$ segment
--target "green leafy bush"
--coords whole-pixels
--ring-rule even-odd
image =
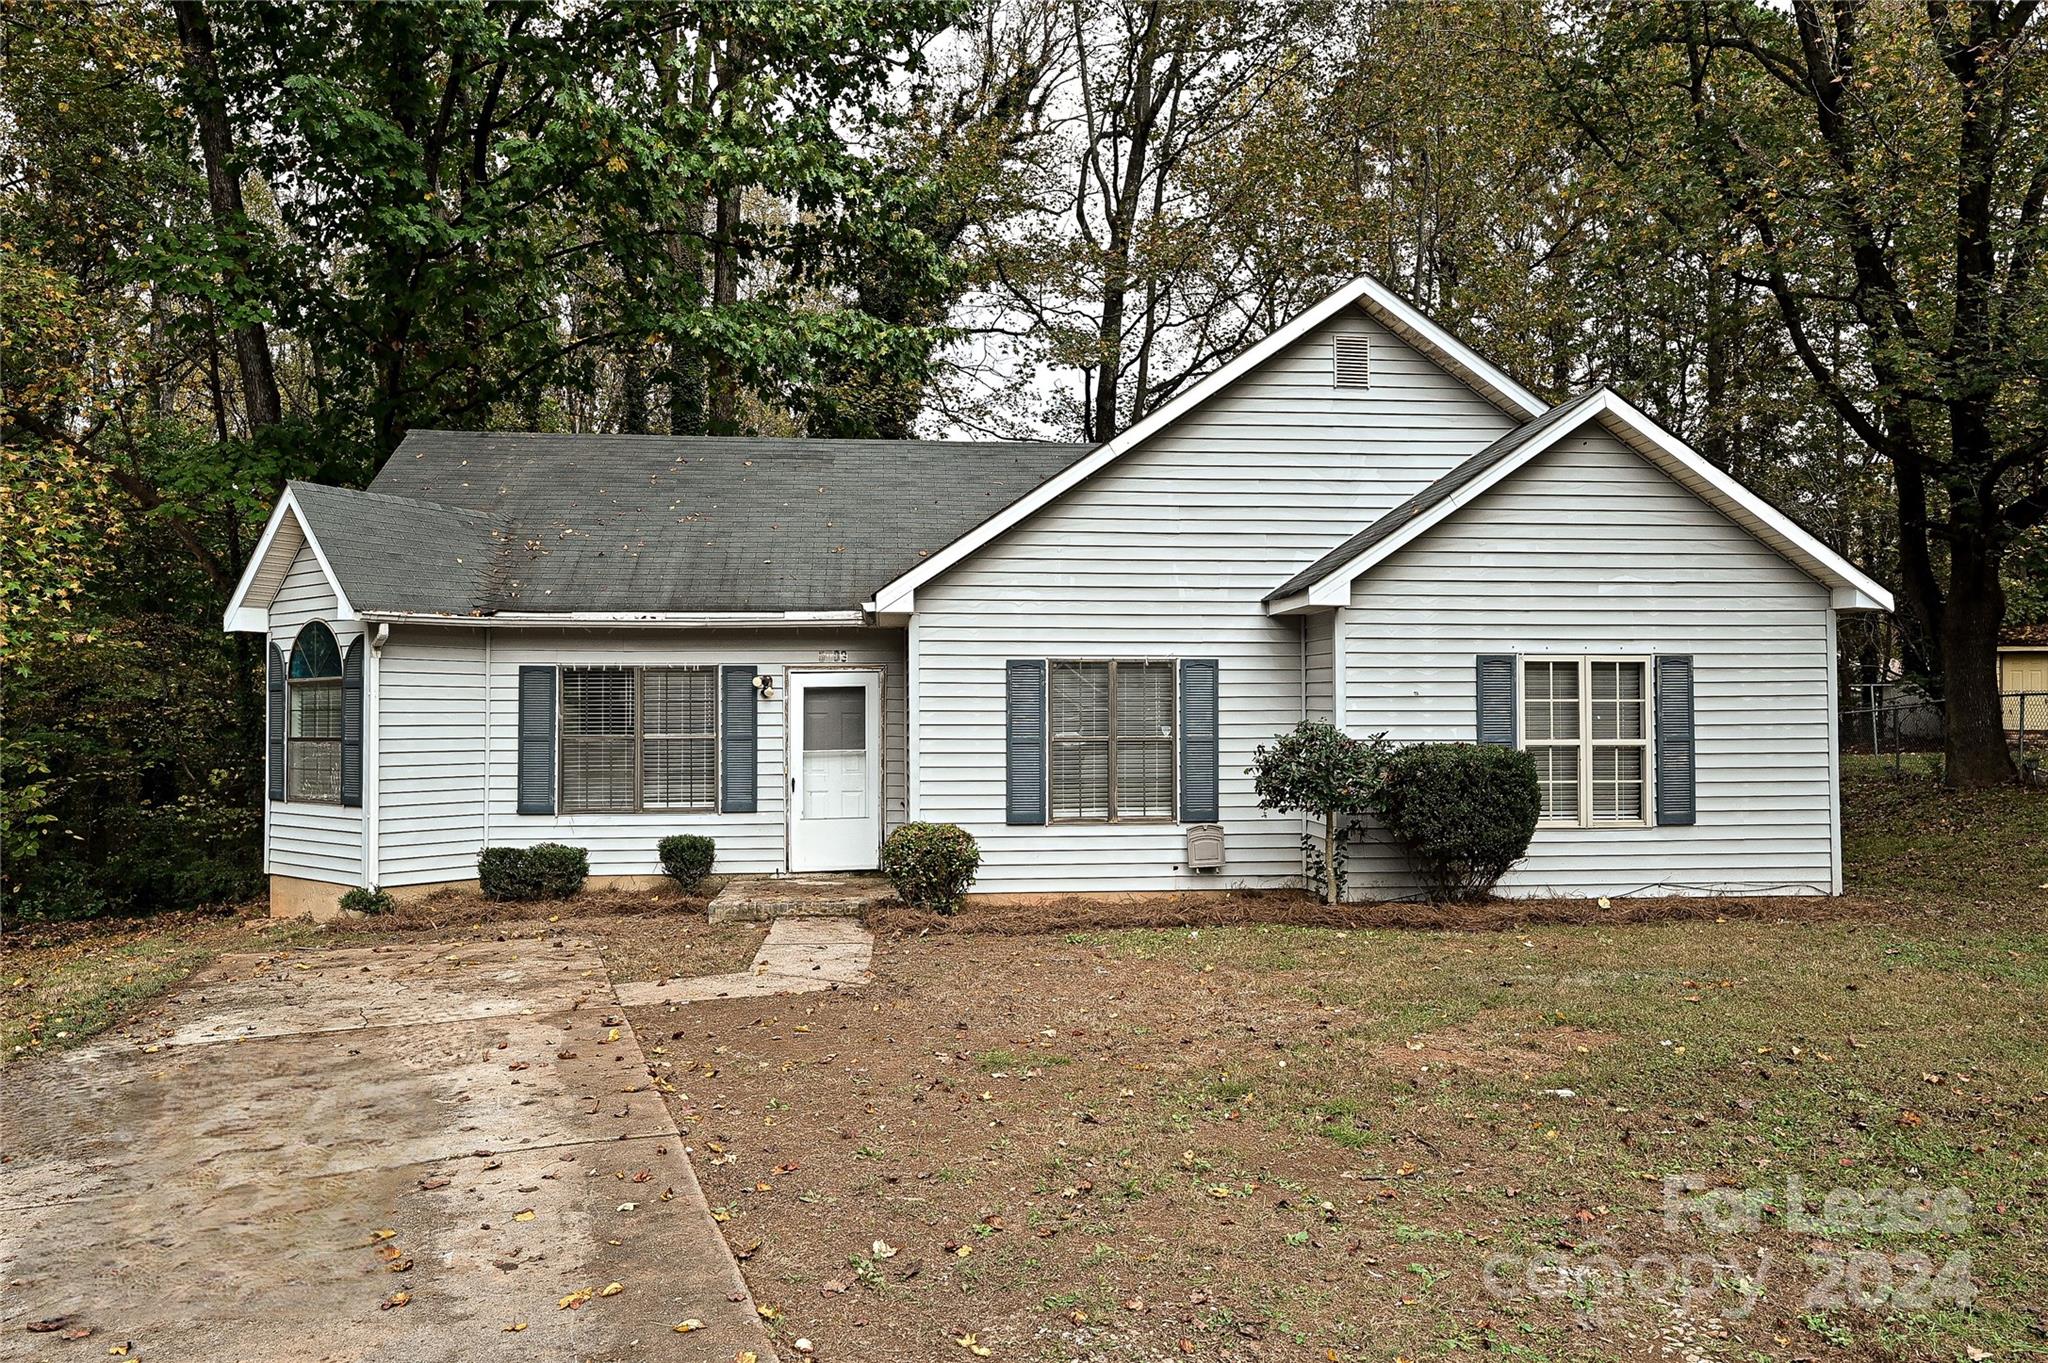
[[[1283,813],[1304,813],[1319,819],[1325,827],[1325,844],[1319,847],[1306,833],[1302,840],[1308,879],[1319,883],[1329,903],[1339,902],[1344,880],[1344,844],[1338,827],[1343,817],[1367,810],[1378,766],[1388,749],[1382,734],[1364,741],[1350,736],[1325,721],[1304,721],[1290,732],[1257,749],[1250,769],[1261,808]]]
[[[485,898],[496,900],[527,900],[567,898],[580,892],[588,873],[587,850],[556,843],[541,843],[527,848],[505,847],[485,848],[479,858],[479,882]]]
[[[1540,793],[1534,760],[1527,752],[1495,745],[1415,744],[1388,752],[1372,795],[1372,809],[1392,839],[1404,849],[1428,897],[1435,902],[1485,899],[1503,874],[1526,854],[1540,814]]]
[[[697,887],[711,870],[715,859],[715,843],[713,839],[699,835],[678,834],[663,838],[658,842],[658,854],[664,871],[686,891]]]
[[[881,851],[881,867],[905,905],[950,913],[958,906],[979,867],[980,853],[976,840],[957,824],[914,822],[898,827],[886,840]]]
[[[340,908],[345,912],[374,916],[389,914],[396,907],[394,899],[388,892],[378,888],[354,887],[340,897]]]

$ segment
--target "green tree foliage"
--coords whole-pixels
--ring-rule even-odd
[[[604,4],[271,5],[109,0],[71,6],[31,1],[0,8],[0,449],[10,527],[0,601],[8,724],[0,755],[9,898],[152,908],[245,893],[255,877],[261,723],[255,649],[219,633],[220,613],[278,489],[289,476],[362,483],[412,426],[873,433],[906,425],[938,338],[954,271],[932,237],[923,164],[896,153],[904,102],[893,93],[954,9],[946,0]],[[156,846],[186,849],[186,875],[149,869]]]
[[[1290,732],[1256,749],[1251,773],[1260,808],[1277,812],[1305,814],[1323,821],[1324,839],[1321,849],[1312,848],[1305,834],[1303,847],[1320,863],[1322,887],[1328,904],[1338,904],[1342,892],[1343,862],[1342,821],[1369,809],[1379,771],[1389,749],[1382,736],[1360,741],[1325,721],[1304,721]]]

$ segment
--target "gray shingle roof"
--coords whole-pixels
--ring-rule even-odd
[[[1558,405],[1506,433],[1429,484],[1268,593],[1263,600],[1269,602],[1305,590],[1448,499],[1546,431],[1569,419],[1604,390],[1594,389]]]
[[[488,514],[416,500],[304,482],[289,483],[292,498],[355,609],[470,615],[490,599],[492,569],[510,538],[501,520]]]
[[[295,483],[294,491],[356,608],[472,615],[500,612],[765,612],[856,609],[873,592],[1079,458],[1090,446],[1024,442],[856,441],[413,431],[364,493]]]

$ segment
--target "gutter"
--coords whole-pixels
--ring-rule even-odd
[[[482,615],[459,615],[418,612],[363,610],[358,613],[364,622],[465,627],[559,628],[564,627],[645,628],[797,628],[825,626],[863,626],[871,623],[866,613],[858,609],[769,612],[706,612],[684,613],[644,612],[504,612]]]

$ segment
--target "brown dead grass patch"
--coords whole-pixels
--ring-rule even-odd
[[[1540,925],[1591,926],[1705,920],[1813,922],[1893,919],[1903,912],[1898,906],[1862,898],[1766,896],[1587,899],[1497,899],[1475,904],[1392,902],[1329,905],[1301,891],[1279,890],[1151,896],[1072,895],[1028,903],[970,904],[950,915],[890,903],[871,912],[866,920],[872,931],[891,937],[926,934],[984,934],[1010,936],[1130,929],[1232,927],[1266,924],[1300,927],[1453,931],[1504,931]]]
[[[1533,1014],[1492,1009],[1462,1024],[1418,1035],[1375,1051],[1374,1058],[1389,1069],[1413,1075],[1458,1070],[1484,1075],[1535,1077],[1555,1071],[1581,1057],[1606,1048],[1620,1040],[1615,1034],[1576,1026],[1550,1023]]]

